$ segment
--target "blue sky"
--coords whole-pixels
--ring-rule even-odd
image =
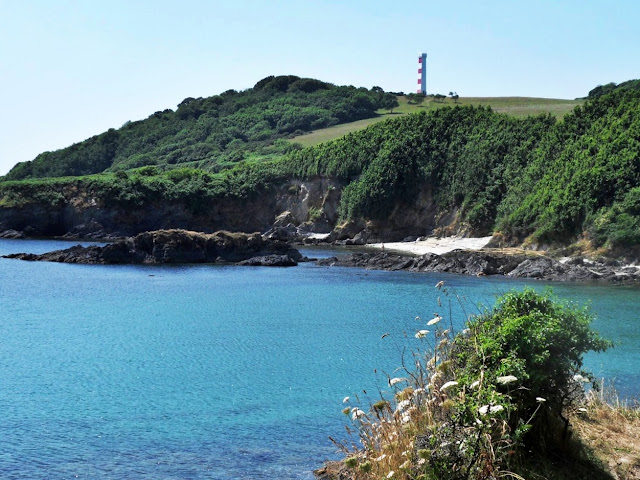
[[[281,1],[129,0],[0,0],[0,85],[2,112],[0,119],[0,176],[18,162],[32,159],[40,152],[61,148],[131,120],[144,118],[158,110],[173,108],[185,97],[211,96],[231,88],[245,90],[267,75],[290,74],[317,78],[328,82],[409,92],[415,90],[417,53],[428,52],[428,90],[433,93],[456,91],[462,96],[529,96],[563,98],[583,97],[595,85],[640,77],[640,1],[520,1],[343,1],[285,0]]]

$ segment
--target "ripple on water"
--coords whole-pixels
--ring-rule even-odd
[[[435,310],[448,315],[448,298],[443,311],[437,304],[434,284],[443,278],[458,295],[491,306],[497,293],[530,283],[542,289],[543,283],[320,267],[308,263],[294,269],[240,268],[206,266],[181,267],[87,266],[21,262],[0,258],[0,339],[0,434],[3,444],[0,454],[0,478],[103,478],[312,479],[311,471],[336,453],[327,436],[339,437],[343,430],[342,397],[385,387],[384,371],[391,372],[399,365],[403,348],[417,345],[413,335],[422,326],[414,317],[430,318]],[[558,295],[583,302],[591,297],[598,331],[620,343],[609,354],[588,356],[587,363],[599,376],[615,377],[624,395],[638,395],[640,364],[637,289],[601,286],[555,285]],[[48,251],[56,243],[0,241],[0,254],[18,251]],[[452,295],[452,308],[457,320],[466,317]]]

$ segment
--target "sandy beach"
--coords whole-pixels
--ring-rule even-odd
[[[452,236],[453,237],[431,238],[424,240],[409,242],[376,243],[367,245],[367,248],[382,250],[384,245],[384,251],[402,253],[408,253],[416,255],[421,255],[428,253],[442,254],[456,249],[479,250],[488,244],[492,237],[491,236],[474,238],[467,238]]]

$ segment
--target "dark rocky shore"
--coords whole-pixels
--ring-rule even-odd
[[[103,246],[95,246],[83,247],[79,245],[67,249],[50,252],[43,254],[20,253],[8,255],[4,257],[32,261],[45,261],[87,264],[179,264],[202,263],[235,263],[240,265],[263,266],[296,266],[297,262],[305,260],[298,250],[283,242],[264,239],[260,234],[247,234],[219,231],[212,234],[206,234],[181,230],[158,230],[143,233]]]
[[[411,256],[388,253],[355,253],[338,257],[333,257],[319,260],[317,264],[328,266],[341,266],[393,271],[402,270],[417,272],[441,272],[479,276],[502,275],[517,278],[530,278],[555,281],[581,281],[586,282],[601,281],[630,284],[640,283],[640,270],[633,267],[624,267],[614,260],[603,263],[590,262],[580,258],[572,259],[564,263],[544,255],[503,253],[489,250],[472,251],[466,250],[456,250],[440,255],[430,253],[419,256]]]
[[[204,263],[230,263],[249,266],[293,266],[308,259],[286,241],[264,236],[258,233],[248,234],[220,231],[210,234],[175,229],[146,232],[102,246],[83,247],[79,245],[43,254],[21,253],[7,255],[4,257],[32,261],[46,261],[88,264],[181,264]],[[379,252],[353,253],[319,260],[317,265],[356,267],[377,270],[448,273],[479,276],[502,275],[517,278],[529,278],[554,281],[595,282],[600,281],[622,284],[640,284],[640,269],[626,266],[619,261],[610,259],[597,262],[577,257],[563,262],[547,256],[533,253],[506,253],[497,249],[480,250],[456,250],[440,255],[432,253],[416,256]]]

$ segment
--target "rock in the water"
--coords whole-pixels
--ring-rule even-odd
[[[347,480],[353,478],[350,474],[349,470],[343,462],[330,461],[332,462],[326,462],[322,468],[313,471],[316,480]]]
[[[239,262],[238,265],[245,266],[261,266],[280,267],[284,267],[297,266],[298,262],[294,260],[288,255],[267,255],[265,256],[253,257],[249,259]]]
[[[136,236],[115,242],[102,247],[97,246],[83,247],[79,245],[67,249],[50,252],[41,255],[27,254],[12,254],[5,257],[36,261],[49,261],[69,263],[114,264],[142,264],[239,262],[256,257],[287,257],[290,261],[297,262],[303,257],[298,251],[283,242],[266,240],[259,234],[232,233],[221,231],[211,234],[205,234],[181,230],[159,230],[142,233]],[[264,262],[276,263],[285,261],[272,259]]]
[[[24,233],[11,229],[9,229],[2,232],[0,232],[0,238],[11,239],[21,239],[25,238],[25,237]]]

